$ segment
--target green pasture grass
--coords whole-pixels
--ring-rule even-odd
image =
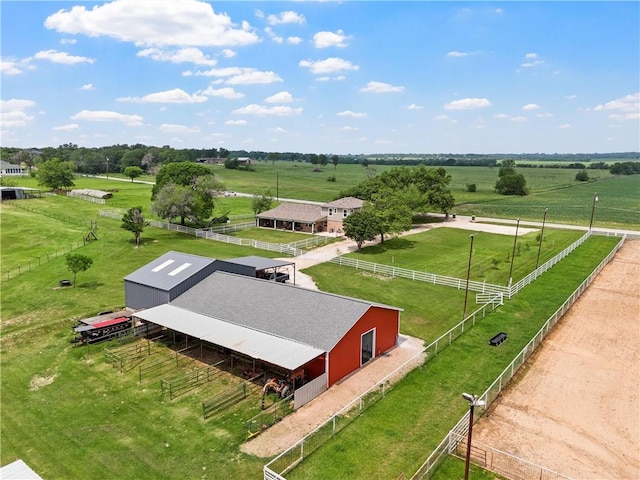
[[[147,226],[141,237],[141,246],[136,248],[132,234],[120,228],[120,221],[101,218],[98,225],[98,240],[79,248],[73,252],[91,257],[95,263],[86,271],[78,274],[76,288],[56,288],[60,279],[69,279],[71,274],[67,269],[63,255],[10,280],[6,280],[6,269],[15,268],[12,262],[24,262],[33,256],[28,242],[17,242],[9,246],[6,242],[6,237],[21,238],[36,227],[51,232],[68,227],[66,223],[43,215],[31,214],[9,230],[2,227],[0,239],[2,243],[2,320],[16,318],[35,319],[45,323],[50,314],[72,318],[124,305],[123,277],[170,250],[223,259],[249,255],[257,255],[265,257],[277,257],[283,254],[203,239],[180,233]],[[48,202],[51,206],[60,209],[59,203],[84,204],[65,197]],[[14,210],[21,211],[10,205],[3,205],[3,217]],[[22,291],[38,292],[36,295],[21,295]]]
[[[452,455],[446,458],[436,471],[429,476],[429,480],[455,480],[464,478],[465,460]],[[476,480],[505,480],[502,476],[484,469],[472,463],[471,462],[469,470],[469,478]]]
[[[466,279],[469,264],[470,234],[468,230],[443,227],[429,230],[421,233],[395,238],[347,255],[349,257],[395,267]],[[514,235],[504,235],[479,232],[474,239],[470,280],[508,286],[514,242]],[[513,262],[513,283],[535,270],[539,243],[536,239],[538,231],[519,236],[516,242],[516,251]],[[585,232],[545,228],[544,237],[540,251],[540,265],[580,238]],[[456,223],[449,223],[454,228]],[[495,266],[493,260],[498,262]]]
[[[304,273],[310,274],[320,290],[343,294],[348,296],[403,308],[400,318],[400,328],[402,333],[432,341],[462,320],[464,296],[464,290],[462,290],[399,278],[394,278],[348,267],[341,267],[335,264],[325,263],[305,269]],[[470,305],[467,314],[473,311]]]
[[[569,256],[546,273],[542,278],[528,286],[513,299],[479,322],[451,345],[421,367],[413,371],[401,382],[388,392],[385,398],[372,406],[331,440],[307,457],[304,462],[286,475],[289,480],[334,478],[338,479],[397,478],[402,474],[409,476],[414,473],[469,407],[460,397],[461,392],[483,393],[510,362],[565,300],[594,269],[619,239],[592,236],[579,250],[578,254]],[[500,330],[509,334],[509,339],[498,347],[488,346],[488,340]],[[324,271],[313,271],[314,278],[320,285],[331,285]]]

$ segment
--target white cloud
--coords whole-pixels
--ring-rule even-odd
[[[500,113],[495,115],[494,114],[494,118],[503,119],[507,119],[511,117],[508,114],[504,113]]]
[[[34,56],[35,59],[42,60],[47,60],[53,63],[72,65],[84,63],[92,64],[95,60],[91,58],[79,56],[72,56],[66,52],[62,52],[51,49],[49,50],[37,52]]]
[[[35,106],[37,104],[31,100],[17,99],[12,99],[10,100],[0,100],[0,124],[3,128],[18,127],[26,126],[34,117],[27,114],[26,110]]]
[[[163,124],[157,129],[164,133],[197,133],[201,130],[197,127],[188,127],[183,125],[171,124]]]
[[[343,117],[360,118],[367,117],[367,113],[358,112],[354,112],[349,110],[345,110],[347,111],[340,112],[335,115]]]
[[[183,90],[178,88],[171,90],[153,93],[140,97],[121,97],[116,100],[120,102],[145,103],[164,103],[183,104],[202,103],[207,101],[207,97],[196,94],[190,95]]]
[[[357,127],[348,126],[345,126],[341,127],[341,130],[346,131],[357,131],[360,129]]]
[[[438,121],[444,122],[457,123],[457,120],[454,119],[444,114],[442,114],[437,116],[434,118]]]
[[[531,104],[527,104],[522,107],[522,110],[527,110],[527,111],[539,109],[541,108],[540,106],[536,104],[530,103]]]
[[[247,121],[245,120],[227,120],[224,125],[239,126],[247,125]]]
[[[537,117],[542,118],[550,118],[554,117],[554,114],[546,112],[547,113],[540,113],[536,114]]]
[[[289,92],[283,91],[282,91],[266,98],[264,101],[267,103],[290,103],[294,101],[293,97]]]
[[[226,83],[231,84],[238,85],[261,84],[268,84],[283,81],[277,74],[271,71],[264,72],[255,70],[251,71],[246,71],[240,74],[234,76],[227,80]]]
[[[471,54],[467,52],[451,51],[449,52],[448,52],[446,56],[455,58],[464,57],[471,55]]]
[[[137,0],[116,0],[102,5],[97,5],[90,8],[76,5],[67,10],[60,10],[45,20],[45,27],[63,33],[93,37],[105,36],[114,38],[120,41],[131,42],[139,46],[240,46],[253,44],[260,41],[259,37],[249,29],[246,23],[239,30],[227,14],[216,14],[210,3],[193,0],[182,0],[178,2],[164,1],[150,3]]]
[[[294,45],[298,45],[298,44],[302,43],[302,38],[295,36],[291,36],[287,38],[287,43]]]
[[[536,53],[527,53],[525,56],[525,62],[524,62],[520,65],[525,68],[531,68],[545,63],[544,61],[540,59],[538,54]]]
[[[86,91],[90,90],[94,90],[94,88],[93,84],[89,83],[90,84],[86,84],[81,87],[81,90],[85,90]]]
[[[0,73],[4,74],[9,76],[21,74],[27,65],[26,63],[20,63],[12,61],[8,61],[2,60],[4,61],[0,61]]]
[[[212,69],[205,71],[194,71],[196,72],[189,71],[183,72],[183,76],[189,76],[193,75],[198,76],[206,76],[225,77],[229,76],[242,74],[244,72],[249,72],[255,70],[250,68],[234,67],[228,67],[224,68]]]
[[[191,47],[174,50],[163,50],[156,48],[150,48],[142,50],[137,53],[137,56],[142,57],[147,57],[157,61],[175,63],[191,63],[199,65],[206,65],[213,66],[217,64],[217,60],[211,58],[204,54],[199,48]]]
[[[380,93],[400,93],[404,91],[404,86],[394,86],[387,83],[374,81],[370,81],[366,86],[360,89],[361,92]]]
[[[405,108],[409,110],[421,110],[425,107],[415,104],[411,104],[406,107]]]
[[[275,127],[277,128],[272,128],[268,129],[268,131],[276,133],[280,133],[283,134],[288,132],[283,128],[281,127]]]
[[[306,60],[300,61],[298,65],[302,67],[309,68],[312,73],[317,74],[326,74],[344,70],[358,70],[359,66],[353,64],[349,61],[340,58],[333,57],[323,60],[314,61]]]
[[[284,41],[283,37],[280,36],[276,34],[275,33],[271,27],[265,27],[264,31],[275,43],[282,44]]]
[[[288,106],[281,106],[267,107],[255,104],[251,104],[244,107],[231,111],[235,114],[242,114],[258,116],[265,116],[269,115],[278,116],[288,116],[301,114],[303,110],[301,107],[297,108],[293,108]]]
[[[76,129],[79,128],[79,125],[75,123],[71,123],[73,124],[69,124],[56,127],[53,127],[53,130],[60,131],[71,131]]]
[[[297,13],[293,11],[286,11],[276,15],[269,15],[267,18],[267,22],[271,25],[285,24],[292,23],[303,25],[306,21],[304,15]]]
[[[594,107],[594,111],[610,111],[610,110],[622,112],[637,113],[640,109],[640,92],[638,93],[630,94],[603,104],[600,104]]]
[[[444,108],[448,110],[467,110],[472,109],[483,108],[492,106],[492,103],[488,99],[484,98],[466,98],[464,99],[456,100],[451,102],[444,105]]]
[[[236,56],[236,52],[230,49],[226,48],[220,51],[221,55],[226,58],[232,58]]]
[[[630,113],[620,114],[609,114],[607,118],[614,120],[636,120],[640,119],[640,113],[638,112],[628,112]]]
[[[64,38],[60,40],[60,43],[64,45],[65,44],[69,44],[73,45],[77,44],[77,39],[73,38]]]
[[[69,117],[73,120],[82,120],[96,122],[105,122],[118,121],[130,126],[142,126],[143,117],[138,115],[128,115],[110,111],[99,111],[83,110]]]
[[[511,121],[516,122],[526,122],[528,119],[526,117],[522,116],[514,116],[510,118]]]
[[[572,128],[572,125],[570,124],[563,124],[558,126],[558,129],[568,129]]]
[[[316,33],[313,37],[313,43],[316,48],[323,48],[334,47],[343,48],[347,46],[347,41],[352,37],[346,36],[342,30],[338,30],[337,32],[324,31]]]
[[[568,95],[564,97],[564,98],[568,100],[572,100],[577,98],[577,95],[573,94],[569,95]]]
[[[204,90],[200,92],[203,95],[210,97],[220,97],[228,99],[236,99],[243,98],[245,95],[242,93],[236,91],[231,87],[224,87],[219,89],[215,89],[210,86]]]

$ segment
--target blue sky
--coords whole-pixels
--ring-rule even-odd
[[[313,2],[208,2],[193,0],[116,0],[109,2],[0,1],[1,29],[1,145],[8,147],[41,147],[72,143],[88,147],[122,144],[170,145],[175,148],[217,148],[330,154],[413,153],[577,153],[639,151],[640,51],[640,11],[639,2],[381,2],[377,1]]]

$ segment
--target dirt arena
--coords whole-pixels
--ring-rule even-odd
[[[474,441],[509,453],[574,479],[583,480],[619,479],[624,480],[640,479],[640,240],[628,241],[556,327],[528,363],[516,384],[505,391],[473,429]]]

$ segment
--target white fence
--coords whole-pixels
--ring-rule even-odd
[[[207,229],[198,229],[166,222],[162,222],[154,220],[148,220],[148,224],[153,227],[179,232],[210,240],[242,246],[246,246],[280,253],[293,256],[298,256],[307,252],[303,249],[328,242],[326,237],[312,237],[287,244],[279,244],[266,242],[250,239],[235,237],[215,232],[215,228]],[[100,216],[116,220],[122,220],[123,213],[115,211],[100,210]],[[237,230],[245,229],[247,225],[255,226],[253,223],[249,224],[244,223],[245,227]],[[233,226],[229,225],[225,227],[229,229]]]
[[[544,324],[534,337],[519,353],[484,393],[478,399],[485,402],[484,411],[492,404],[517,371],[531,355],[557,323],[588,287],[602,270],[613,258],[622,245],[627,237],[623,236],[614,249],[607,256]],[[446,456],[455,452],[458,442],[468,433],[469,411],[464,415],[411,478],[415,480],[428,479],[430,475]]]
[[[327,390],[327,375],[325,372],[324,374],[311,381],[294,391],[294,410],[296,410],[309,402]]]
[[[447,286],[458,289],[466,289],[467,281],[463,279],[407,269],[340,256],[331,260],[331,263],[347,266],[393,277],[401,277],[416,281],[421,281],[437,285]],[[506,295],[509,299],[575,250],[588,239],[592,232],[587,232],[582,237],[522,279],[511,286],[504,286],[469,280],[469,290],[485,294],[490,294],[494,295],[500,293]]]

